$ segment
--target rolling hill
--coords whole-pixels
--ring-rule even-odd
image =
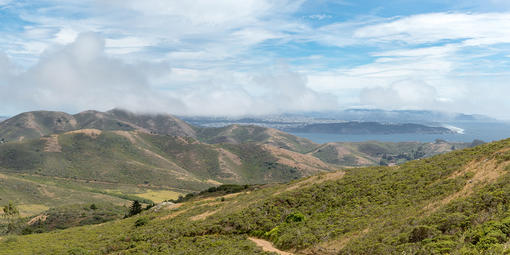
[[[87,111],[73,115],[61,112],[43,111],[26,112],[15,116],[0,123],[0,138],[10,141],[17,141],[25,139],[31,139],[53,134],[66,132],[83,129],[116,130],[133,131],[137,130],[149,133],[196,137],[194,128],[181,120],[170,115],[164,114],[135,114],[123,110],[115,109],[107,112]]]
[[[180,204],[169,204],[128,219],[110,222],[96,226],[86,226],[48,233],[5,237],[0,242],[0,251],[7,254],[17,253],[66,254],[115,254],[119,253],[182,254],[273,254],[269,250],[284,254],[502,254],[507,251],[510,238],[510,173],[510,140],[504,140],[390,167],[386,166],[347,169],[343,171],[319,174],[285,184],[272,184],[234,194],[212,197],[196,198]]]
[[[249,143],[266,144],[301,153],[309,152],[316,148],[318,145],[307,139],[301,138],[275,129],[251,125],[244,126],[235,124],[224,127],[214,128],[198,128],[198,136],[202,141],[213,144],[224,143],[238,144],[245,143]]]
[[[118,204],[127,204],[127,200],[142,199],[157,201],[175,198],[180,194],[197,191],[224,183],[260,183],[283,182],[326,171],[332,171],[339,168],[323,162],[313,156],[299,153],[268,144],[247,143],[215,144],[207,144],[190,137],[154,134],[138,131],[103,131],[96,129],[82,129],[50,135],[35,139],[0,144],[0,182],[4,182],[1,188],[0,197],[3,201],[13,200],[25,207],[44,209],[72,202],[78,202],[80,197],[93,197],[100,196]],[[37,212],[22,208],[25,214]],[[70,195],[76,193],[75,197],[64,195],[68,190]],[[101,199],[86,199],[91,203]],[[43,192],[49,189],[56,191]]]

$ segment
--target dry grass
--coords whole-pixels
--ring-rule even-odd
[[[62,150],[62,148],[59,143],[58,136],[59,135],[51,135],[50,137],[46,137],[41,139],[46,141],[44,149],[45,152],[61,152]]]
[[[100,135],[101,135],[102,131],[97,129],[79,129],[81,130],[76,130],[65,133],[66,134],[84,134],[94,138]]]
[[[171,199],[177,199],[179,196],[184,194],[176,192],[175,191],[165,190],[150,190],[150,189],[145,192],[146,193],[142,193],[132,194],[143,198],[149,199],[157,203],[163,202],[163,201]]]
[[[20,212],[20,216],[24,217],[33,215],[38,214],[45,211],[49,209],[49,207],[45,205],[39,204],[21,204],[23,205],[19,205],[18,208]]]

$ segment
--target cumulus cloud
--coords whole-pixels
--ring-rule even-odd
[[[298,73],[291,71],[284,67],[279,67],[263,74],[248,75],[236,74],[226,74],[230,78],[217,81],[211,81],[205,86],[196,86],[190,89],[179,89],[177,93],[183,96],[189,114],[198,115],[252,115],[280,113],[302,111],[310,111],[331,110],[338,109],[338,100],[336,97],[326,93],[321,93],[314,91],[307,86],[307,81],[306,77]]]
[[[179,105],[179,101],[168,97],[163,97],[151,88],[147,81],[146,74],[136,66],[127,64],[119,60],[108,57],[104,51],[104,39],[93,33],[85,33],[79,35],[72,44],[46,51],[37,64],[26,71],[17,74],[3,75],[10,77],[7,83],[2,84],[1,91],[9,97],[4,98],[8,102],[2,105],[24,110],[47,109],[55,110],[66,109],[73,111],[88,109],[99,109],[103,110],[116,107],[125,107],[138,110],[149,110],[151,106],[160,109],[164,106],[169,107],[173,105]]]
[[[27,70],[16,74],[12,64],[5,55],[0,55],[0,89],[6,97],[2,107],[9,107],[13,109],[32,110],[41,109],[79,111],[89,109],[105,110],[117,107],[144,112],[168,112],[178,114],[201,115],[230,115],[263,114],[281,112],[329,109],[336,107],[336,97],[316,92],[307,87],[306,77],[284,68],[272,71],[267,74],[246,74],[224,70],[223,78],[218,78],[217,72],[222,70],[211,71],[172,69],[169,63],[152,63],[140,62],[129,64],[122,60],[110,57],[105,52],[105,40],[96,33],[82,33],[69,45],[52,47],[44,53],[37,64]],[[5,112],[12,109],[5,108],[0,110]]]
[[[376,86],[378,87],[364,88],[360,94],[360,100],[362,104],[387,109],[430,109],[439,108],[438,105],[443,103],[440,101],[447,101],[444,99],[440,99],[435,88],[422,81],[412,80],[404,80],[392,84],[386,87]]]

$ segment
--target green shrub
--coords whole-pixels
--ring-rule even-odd
[[[149,224],[149,219],[145,217],[144,217],[137,219],[134,224],[135,227],[139,227],[147,224],[148,222]]]
[[[277,226],[272,229],[264,234],[264,236],[268,239],[272,241],[276,241],[277,240],[280,233],[280,228],[281,227]]]
[[[286,217],[285,221],[288,223],[296,222],[300,222],[305,220],[305,215],[299,212],[295,212],[290,214]]]
[[[409,241],[412,242],[418,242],[422,241],[426,239],[435,237],[439,232],[436,228],[430,226],[422,225],[420,226],[414,227],[409,236]]]

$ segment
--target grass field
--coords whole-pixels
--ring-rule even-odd
[[[169,190],[155,190],[147,189],[145,193],[141,193],[131,194],[156,202],[154,203],[159,203],[164,201],[166,200],[170,200],[177,199],[180,195],[184,195],[185,194]]]

